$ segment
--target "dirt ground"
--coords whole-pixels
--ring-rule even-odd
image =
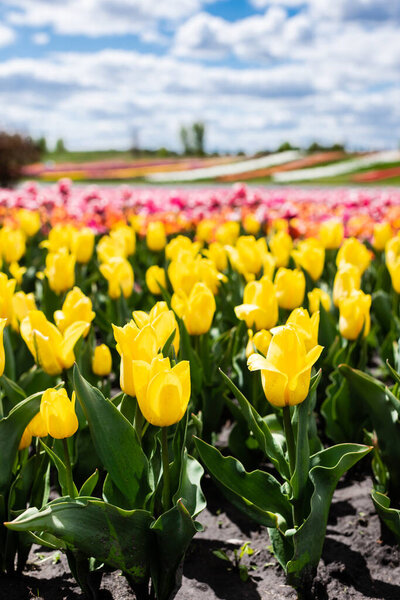
[[[285,576],[268,549],[270,543],[266,529],[253,524],[243,515],[229,505],[210,480],[205,479],[203,486],[208,498],[208,506],[199,519],[206,529],[195,537],[187,554],[184,567],[182,587],[176,596],[176,600],[265,600],[270,599],[295,600],[297,594],[285,584]],[[334,495],[323,553],[315,584],[314,597],[318,600],[376,599],[400,600],[400,561],[399,550],[394,542],[383,540],[380,523],[370,498],[371,480],[365,473],[352,471],[340,483]],[[61,556],[57,562],[53,553],[35,546],[22,577],[4,577],[0,579],[0,600],[74,600],[83,599],[83,595],[70,576],[65,558]],[[101,596],[103,600],[134,600],[135,596],[119,572],[104,575]],[[234,548],[238,549],[247,540],[254,554],[243,558],[242,563],[248,566],[248,580],[244,582],[232,564],[218,557],[214,552],[222,550],[233,558]]]

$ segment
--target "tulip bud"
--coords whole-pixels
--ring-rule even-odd
[[[214,263],[215,266],[218,271],[225,271],[227,267],[228,263],[227,258],[227,254],[224,246],[218,242],[212,242],[206,250],[203,250],[203,254],[210,260]]]
[[[235,307],[235,313],[238,319],[245,321],[248,328],[254,327],[258,330],[265,329],[269,329],[275,325],[278,319],[278,302],[273,283],[267,276],[263,276],[259,281],[252,281],[247,284],[244,290],[243,304]]]
[[[75,257],[77,263],[85,264],[89,262],[93,254],[95,240],[95,236],[93,231],[89,228],[86,227],[79,230],[75,230],[72,234],[71,239],[71,252]]]
[[[261,224],[256,217],[251,213],[249,213],[244,217],[243,222],[243,227],[247,234],[256,235],[260,231],[261,225]]]
[[[279,231],[272,236],[269,242],[270,249],[275,259],[277,267],[286,267],[288,264],[293,245],[292,239],[289,234],[284,231]]]
[[[385,248],[387,242],[392,238],[393,232],[391,225],[388,221],[383,223],[377,223],[374,225],[372,243],[373,248],[378,251],[383,251]]]
[[[160,221],[152,221],[148,223],[146,238],[147,247],[153,251],[159,251],[163,250],[167,242],[165,228],[164,224]]]
[[[57,294],[64,292],[72,288],[75,282],[75,257],[69,253],[64,247],[55,253],[49,253],[46,258],[46,267],[44,272],[48,280],[50,288]]]
[[[154,426],[165,427],[172,425],[180,421],[186,412],[191,392],[190,369],[189,361],[181,361],[171,368],[169,359],[159,355],[154,358],[151,364],[141,361],[133,361],[133,371],[137,394],[137,400],[141,411],[146,420]]]
[[[299,270],[292,270],[284,268],[280,268],[276,274],[274,283],[279,306],[285,309],[292,310],[302,305],[303,303],[305,292],[305,285],[306,285],[304,273]]]
[[[335,219],[331,219],[322,223],[319,230],[319,238],[323,246],[327,249],[335,249],[339,248],[343,240],[344,234],[344,228],[342,222]]]
[[[115,240],[116,240],[124,246],[124,251],[125,257],[131,256],[135,253],[136,247],[136,235],[134,229],[125,224],[117,224],[110,233],[110,237]]]
[[[75,410],[75,391],[70,402],[65,388],[59,389],[49,388],[43,394],[40,406],[40,413],[47,429],[49,435],[56,439],[62,439],[70,437],[77,431],[79,425]]]
[[[126,250],[124,240],[117,237],[112,238],[107,235],[101,238],[98,243],[96,249],[97,254],[98,258],[101,263],[105,263],[109,262],[112,258],[126,258]]]
[[[246,358],[248,358],[257,351],[261,352],[265,356],[267,353],[270,343],[272,339],[272,335],[268,330],[263,329],[253,334],[253,331],[249,328],[248,333],[249,339],[246,348]]]
[[[320,288],[315,288],[308,293],[309,312],[314,313],[320,310],[321,303],[323,307],[328,313],[331,307],[331,300],[329,294],[324,290]]]
[[[248,367],[250,371],[261,370],[262,386],[267,399],[272,405],[280,407],[296,405],[304,401],[308,394],[310,382],[312,365],[318,360],[323,348],[319,345],[315,346],[307,353],[304,343],[293,325],[286,325],[279,328],[273,336],[265,359],[260,354],[252,354],[248,360]]]
[[[243,272],[256,274],[261,270],[262,264],[262,256],[256,240],[253,236],[240,236],[236,244],[236,249],[238,253],[239,263],[240,263],[239,272]]]
[[[33,418],[29,423],[28,428],[30,432],[32,437],[46,437],[48,434],[47,428],[40,411]]]
[[[347,339],[352,340],[357,339],[364,326],[363,337],[367,336],[370,330],[370,318],[371,296],[366,294],[360,290],[351,292],[347,297],[343,297],[339,302],[339,329],[342,336]]]
[[[188,297],[182,292],[173,294],[171,304],[173,309],[183,321],[187,330],[190,335],[200,335],[208,332],[211,327],[216,307],[215,299],[210,289],[203,283],[198,282],[194,286]]]
[[[118,299],[121,295],[121,290],[124,297],[127,298],[132,294],[134,283],[134,273],[131,264],[124,258],[120,257],[116,257],[110,259],[107,263],[101,264],[99,268],[102,274],[108,280],[108,294],[113,299]]]
[[[18,285],[21,285],[23,279],[23,275],[25,274],[27,270],[26,267],[24,267],[20,266],[17,262],[14,262],[9,265],[9,269],[10,273],[12,276],[16,281]]]
[[[0,239],[2,254],[5,261],[10,264],[14,262],[18,263],[26,251],[26,238],[24,232],[20,229],[14,229],[5,225],[0,231]]]
[[[13,317],[13,297],[16,284],[15,279],[8,279],[6,274],[0,272],[0,318],[4,318],[8,321],[11,321]]]
[[[215,225],[215,221],[211,219],[202,219],[198,224],[196,230],[196,238],[201,241],[208,243],[212,242],[214,234]]]
[[[37,309],[33,292],[26,295],[23,291],[19,291],[13,295],[12,300],[12,326],[15,331],[19,331],[19,325],[21,321],[25,318],[30,310],[35,310]]]
[[[75,286],[66,296],[61,310],[54,311],[54,319],[57,326],[62,333],[72,324],[78,321],[83,321],[89,324],[92,322],[95,317],[95,313],[92,309],[92,300],[84,294],[79,287]],[[86,332],[85,337],[89,331],[90,327],[88,327]]]
[[[35,235],[39,231],[41,224],[40,215],[38,211],[33,211],[25,209],[19,209],[17,213],[17,220],[20,227],[24,232],[26,236],[30,237]]]
[[[229,245],[233,246],[235,244],[240,232],[240,224],[235,221],[227,221],[218,227],[216,231],[216,241],[224,245]]]
[[[339,269],[345,264],[351,264],[357,267],[362,275],[371,262],[371,254],[364,244],[362,244],[357,238],[347,238],[339,250],[336,260],[336,263]]]
[[[318,240],[310,238],[299,243],[296,250],[293,251],[293,256],[297,266],[302,267],[310,276],[316,282],[321,276],[324,268],[325,256],[325,250]]]
[[[359,290],[361,283],[361,275],[359,270],[356,266],[349,264],[345,264],[336,273],[333,286],[333,301],[335,306],[338,306],[341,298],[348,296],[353,290]]]
[[[150,292],[155,295],[161,295],[162,291],[161,287],[165,289],[167,288],[167,284],[165,270],[157,265],[153,265],[148,268],[145,276],[146,284]]]
[[[18,448],[18,450],[22,450],[29,447],[31,443],[32,439],[32,435],[30,431],[29,426],[27,427],[26,427],[21,438]]]
[[[92,370],[94,374],[100,377],[104,377],[110,374],[112,367],[112,358],[110,350],[106,344],[102,344],[95,347],[92,362]]]

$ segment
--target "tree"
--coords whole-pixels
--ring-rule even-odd
[[[24,137],[19,134],[9,134],[5,132],[0,132],[0,186],[7,187],[13,184],[20,178],[22,169],[24,165],[37,161],[40,156],[37,146],[33,140],[29,137]]]
[[[192,125],[193,145],[194,151],[197,155],[204,156],[204,147],[205,127],[204,123],[200,122],[196,122]]]
[[[191,154],[192,150],[189,140],[189,135],[188,130],[185,126],[181,126],[180,131],[180,136],[184,151],[184,154],[189,155],[187,154]]]
[[[66,148],[64,144],[64,142],[62,138],[59,138],[56,143],[55,152],[57,154],[61,154],[66,152]]]
[[[36,141],[36,145],[38,150],[40,154],[45,154],[48,152],[46,138],[43,136]]]

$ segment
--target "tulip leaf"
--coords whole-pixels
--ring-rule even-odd
[[[174,507],[160,516],[151,526],[151,530],[155,534],[156,540],[156,551],[151,551],[151,573],[152,581],[156,594],[157,600],[168,600],[174,597],[175,591],[181,586],[181,571],[179,568],[185,553],[193,537],[201,528],[200,524],[193,520],[182,502],[178,501]]]
[[[400,454],[400,424],[397,419],[397,412],[394,411],[393,404],[383,383],[359,370],[353,369],[346,365],[341,365],[339,368],[341,373],[345,376],[349,383],[352,394],[366,404],[373,427],[376,432],[381,456],[390,473],[391,487],[395,493],[400,493],[400,471],[398,467],[398,462]]]
[[[63,497],[64,496],[68,495],[67,471],[66,467],[64,463],[59,456],[40,439],[40,443],[43,448],[50,458],[57,470],[58,475],[58,479],[60,486]],[[78,492],[74,483],[74,490],[76,495],[78,495]]]
[[[136,432],[131,424],[110,401],[105,399],[99,390],[91,386],[80,374],[76,364],[74,370],[74,385],[77,396],[87,419],[96,453],[113,482],[126,499],[130,508],[138,508],[144,505],[145,498],[149,491],[148,472],[148,462],[138,440]]]
[[[4,371],[11,381],[16,379],[16,369],[15,358],[11,338],[11,332],[9,327],[5,327],[3,335],[3,341],[5,356]]]
[[[225,457],[215,448],[196,437],[195,442],[201,459],[211,476],[222,490],[224,494],[234,505],[261,525],[274,528],[286,528],[286,524],[290,526],[291,522],[291,505],[286,496],[282,493],[280,484],[271,474],[258,470],[248,473],[238,460],[232,457]]]
[[[200,485],[201,479],[204,473],[204,469],[197,460],[190,456],[185,448],[182,464],[180,481],[178,489],[173,498],[174,503],[181,499],[185,507],[189,512],[192,517],[196,517],[206,506],[206,501]]]
[[[341,476],[359,460],[367,454],[372,448],[364,445],[354,444],[340,444],[321,451],[311,457],[310,461],[311,467],[309,475],[313,486],[313,491],[310,503],[310,511],[308,517],[293,535],[294,553],[292,560],[287,565],[288,580],[294,587],[298,587],[313,578],[322,552],[331,501],[334,491]]]
[[[25,531],[42,532],[49,534],[62,541],[69,550],[78,550],[88,557],[92,557],[110,566],[121,570],[134,582],[139,583],[148,579],[148,568],[151,552],[151,537],[149,529],[153,519],[148,511],[140,510],[126,511],[97,499],[86,497],[75,498],[64,497],[56,500],[39,510],[35,508],[30,508],[11,522],[7,523],[7,527],[15,531]]]
[[[26,398],[26,394],[24,390],[16,383],[3,374],[0,379],[0,383],[5,393],[7,400],[8,400],[7,405],[8,409],[4,411],[6,417],[12,407],[18,403],[22,400]],[[4,405],[4,399],[3,397],[3,407]]]
[[[20,402],[11,410],[8,416],[0,420],[0,454],[1,458],[0,465],[0,496],[6,494],[11,480],[13,466],[21,438],[26,427],[32,419],[39,411],[42,392],[39,392]]]
[[[253,433],[262,451],[268,456],[275,466],[282,477],[289,479],[289,467],[284,455],[282,445],[279,443],[280,437],[271,432],[266,422],[261,417],[227,375],[220,369],[221,374],[227,385],[238,401],[243,415],[247,422],[249,428]]]
[[[99,473],[97,469],[96,470],[87,480],[86,480],[82,486],[79,491],[79,496],[91,496],[97,484],[99,477]]]
[[[380,492],[376,490],[371,491],[371,495],[375,508],[380,518],[389,530],[394,534],[398,541],[400,541],[400,510],[394,508],[390,508],[391,501],[390,501],[389,497]]]

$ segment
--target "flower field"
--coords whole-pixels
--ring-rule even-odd
[[[320,574],[339,552],[326,542],[326,536],[354,536],[368,519],[375,523],[373,538],[357,543],[362,562],[384,550],[394,560],[400,540],[400,313],[400,189],[324,189],[233,187],[176,188],[84,187],[62,180],[48,188],[29,183],[16,190],[0,190],[0,374],[0,582],[20,597],[31,588],[26,575],[34,549],[40,547],[61,559],[83,594],[93,599],[101,597],[102,583],[121,571],[126,583],[123,596],[113,588],[109,597],[163,600],[190,598],[250,598],[337,598],[398,597],[399,589],[386,570],[350,583],[337,575],[335,591]],[[360,501],[353,513],[345,487],[354,475]],[[212,567],[226,579],[215,579],[215,597],[203,582]],[[194,546],[216,522],[214,545]],[[269,595],[257,595],[257,581],[269,572]],[[227,514],[235,515],[229,540],[221,538]],[[181,591],[182,574],[196,583]],[[341,498],[340,509],[331,521],[336,499]],[[353,585],[354,595],[346,596],[347,585]],[[236,540],[246,530],[247,541]]]

